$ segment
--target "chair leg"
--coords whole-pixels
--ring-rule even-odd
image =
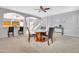
[[[48,46],[49,44],[49,39],[48,41]]]
[[[18,30],[18,35],[20,35],[19,31]]]
[[[8,33],[8,37],[10,37],[9,31]]]
[[[53,38],[51,38],[51,42],[53,43]]]
[[[12,34],[13,38],[14,36],[14,31]]]
[[[28,37],[28,41],[30,44],[30,34]]]
[[[28,42],[30,43],[30,38],[28,38]]]

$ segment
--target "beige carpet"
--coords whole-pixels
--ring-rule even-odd
[[[28,36],[17,36],[17,37],[3,38],[0,39],[0,52],[3,53],[76,53],[77,52],[78,54],[79,50],[79,37],[75,37],[63,36],[64,37],[60,36],[54,36],[54,43],[52,44],[51,42],[49,47],[47,44],[47,42],[43,43],[39,43],[34,41],[34,38],[31,38],[31,42],[29,43],[28,44],[27,37]]]

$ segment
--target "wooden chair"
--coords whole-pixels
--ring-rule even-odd
[[[9,27],[8,30],[8,37],[10,37],[10,34],[11,32],[13,37],[14,35],[14,27]]]

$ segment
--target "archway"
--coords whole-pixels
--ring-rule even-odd
[[[4,14],[3,15],[3,19],[4,17],[3,24],[4,29],[5,28],[14,27],[15,29],[14,28],[15,33],[14,31],[15,35],[16,35],[16,31],[18,36],[18,29],[19,31],[20,27],[24,27],[24,17],[22,15],[15,13],[6,13]]]

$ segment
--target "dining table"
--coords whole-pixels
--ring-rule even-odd
[[[43,34],[44,36],[46,34],[46,30],[44,30],[38,29],[40,30],[36,30],[35,33],[36,37],[35,35],[35,41],[38,42],[45,42],[45,38],[43,38]]]

